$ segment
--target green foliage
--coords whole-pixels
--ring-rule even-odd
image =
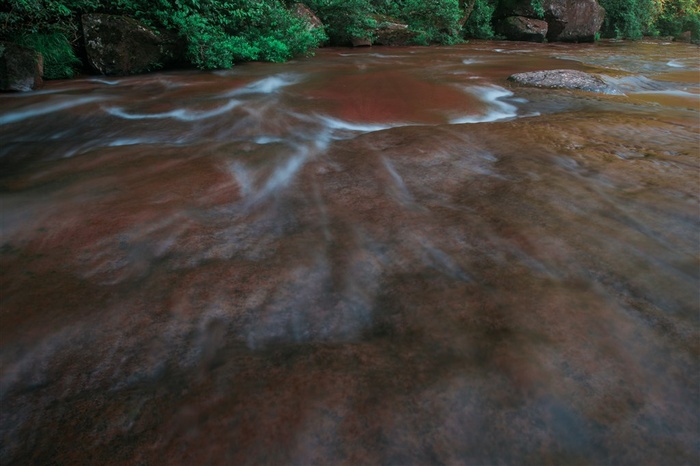
[[[380,20],[405,22],[412,31],[418,32],[416,42],[423,44],[437,43],[448,44],[459,42],[462,37],[493,38],[492,19],[497,7],[508,2],[528,2],[537,16],[544,17],[543,0],[473,0],[473,9],[463,28],[459,26],[465,4],[470,4],[469,0],[311,0],[305,2],[325,24],[325,29],[312,29],[290,9],[297,0],[3,0],[0,4],[0,40],[14,41],[40,51],[44,55],[45,77],[50,78],[71,77],[78,62],[75,53],[80,37],[80,14],[92,12],[122,14],[136,18],[153,27],[164,28],[179,35],[186,44],[189,62],[200,68],[227,68],[240,61],[282,61],[305,54],[329,38],[332,44],[347,45],[354,38],[373,39]],[[695,40],[700,40],[700,7],[697,0],[598,0],[607,11],[603,34],[635,39],[647,34],[677,35],[689,30]]]
[[[459,22],[463,13],[458,0],[394,0],[381,2],[378,7],[379,13],[391,16],[407,23],[411,29],[422,32],[419,41],[426,45],[430,43],[453,44],[461,41]]]
[[[75,48],[79,34],[79,15],[84,12],[97,7],[100,0],[6,0],[0,7],[0,40],[6,40],[30,47],[42,53],[44,60],[44,77],[50,79],[71,78],[80,62],[76,55]]]
[[[379,20],[387,18],[408,24],[411,30],[419,32],[417,43],[426,45],[430,43],[452,44],[461,41],[459,22],[461,11],[458,0],[310,0],[306,2],[316,13],[326,26],[331,43],[338,45],[349,45],[353,38],[373,39]]]
[[[78,28],[77,17],[80,13],[95,8],[99,5],[100,0],[4,0],[0,5],[0,38],[7,39],[28,34],[62,32],[69,36],[74,35]]]
[[[43,55],[44,77],[48,79],[63,79],[73,77],[75,70],[81,63],[77,57],[71,44],[65,35],[59,31],[52,33],[37,33],[22,36],[16,39],[17,43],[34,49]]]
[[[662,35],[671,35],[676,36],[686,31],[690,31],[692,38],[696,41],[700,40],[700,4],[695,0],[667,0],[664,4],[663,10],[656,21],[656,26]]]
[[[204,69],[229,68],[236,62],[261,60],[266,61],[281,62],[298,55],[307,54],[326,38],[323,30],[311,30],[303,19],[296,17],[280,0],[257,0],[253,2],[242,0],[159,0],[155,2],[146,0],[118,0],[115,7],[118,12],[131,15],[151,25],[164,27],[177,33],[186,41],[188,59],[196,66]]]
[[[644,35],[654,31],[654,20],[659,11],[658,8],[659,4],[658,0],[600,0],[601,5],[606,9],[606,15],[604,29],[604,33],[608,36],[612,36],[620,38],[639,39]]]
[[[481,39],[489,39],[494,37],[494,31],[492,25],[492,17],[495,10],[495,6],[487,0],[475,0],[474,6],[470,15],[464,26],[464,33],[466,37],[471,37]]]
[[[530,5],[532,8],[536,16],[541,19],[544,18],[545,13],[544,4],[544,0],[530,0]]]
[[[685,31],[691,31],[692,37],[697,40],[700,36],[700,6],[696,0],[600,0],[601,5],[606,9],[606,19],[604,27],[604,33],[609,36],[614,36],[619,38],[638,39],[645,35],[677,35]]]
[[[234,62],[258,60],[282,62],[298,55],[307,54],[326,38],[323,30],[311,30],[306,22],[289,11],[280,0],[137,0],[8,0],[0,6],[0,39],[35,43],[42,48],[45,57],[63,57],[65,66],[72,66],[74,59],[66,55],[65,37],[75,45],[79,35],[79,15],[86,12],[100,12],[132,16],[151,26],[162,27],[177,33],[186,41],[189,61],[201,68],[226,68],[232,66]],[[67,73],[56,72],[61,76]]]
[[[373,38],[377,23],[373,16],[376,10],[369,0],[308,0],[307,4],[317,15],[326,26],[326,31],[331,43],[339,45],[349,45],[353,38]]]

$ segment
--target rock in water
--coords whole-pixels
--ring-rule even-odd
[[[545,88],[553,88],[572,89],[604,93],[618,93],[617,89],[607,83],[599,77],[582,71],[561,69],[559,70],[552,70],[518,73],[511,75],[508,79],[520,84]]]
[[[137,21],[128,17],[102,14],[85,14],[82,18],[86,50],[89,63],[102,74],[109,75],[123,75],[136,74],[154,70],[177,60],[180,55],[178,41],[168,33],[160,33],[149,28]]]
[[[38,88],[42,86],[43,62],[41,54],[32,49],[8,42],[0,42],[0,91],[30,91]]]

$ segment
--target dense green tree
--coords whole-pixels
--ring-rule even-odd
[[[253,2],[246,0],[118,0],[107,7],[111,12],[131,15],[153,26],[163,27],[180,35],[187,43],[187,57],[191,63],[200,68],[229,68],[236,62],[261,60],[279,62],[307,53],[325,39],[323,30],[310,30],[305,21],[297,17],[279,0],[257,0]]]
[[[600,0],[601,5],[606,9],[606,17],[604,25],[604,33],[609,36],[613,36],[622,38],[639,39],[645,34],[655,31],[654,26],[656,17],[660,12],[661,3],[657,0]]]
[[[413,29],[421,33],[418,39],[419,43],[427,44],[432,43],[451,44],[461,41],[460,23],[463,13],[458,0],[388,0],[380,3],[378,8],[379,12],[396,18],[407,23]]]
[[[700,3],[696,0],[666,0],[663,4],[663,9],[656,19],[655,26],[661,34],[675,36],[690,30],[692,36],[696,41],[700,39]]]
[[[10,40],[23,45],[31,47],[43,54],[44,58],[44,76],[49,79],[73,77],[75,67],[81,64],[74,51],[79,37],[79,14],[97,8],[100,0],[5,0],[0,5],[0,40]]]
[[[330,42],[337,45],[349,45],[353,38],[372,38],[374,29],[378,26],[374,15],[376,11],[375,6],[368,0],[308,0],[306,3],[318,16],[325,25]]]
[[[700,32],[700,7],[697,0],[599,0],[601,4],[606,10],[606,18],[603,31],[606,36],[633,39],[639,39],[645,35],[676,35],[686,31],[691,31],[693,38],[698,41]]]
[[[464,33],[467,38],[489,39],[494,37],[494,30],[492,24],[492,17],[495,10],[495,4],[487,0],[476,0],[472,3],[470,13],[464,25]]]

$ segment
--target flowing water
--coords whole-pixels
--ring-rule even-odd
[[[449,48],[322,49],[315,57],[282,64],[250,64],[219,72],[165,72],[129,78],[90,77],[48,84],[38,93],[0,95],[0,288],[1,292],[0,463],[5,464],[347,464],[427,465],[556,464],[697,464],[700,459],[700,268],[700,55],[696,46],[661,42],[603,42],[587,45],[476,42]],[[609,95],[518,87],[505,80],[512,72],[568,68],[604,74],[620,91]]]

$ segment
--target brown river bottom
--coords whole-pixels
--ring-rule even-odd
[[[700,59],[695,46],[657,42],[578,45],[477,42],[452,48],[320,50],[316,57],[282,65],[252,64],[217,73],[176,72],[129,78],[88,78],[50,84],[37,94],[0,96],[0,292],[0,464],[471,465],[695,465],[700,461],[700,206]],[[516,71],[567,68],[604,73],[622,92],[610,95],[513,87],[504,78]]]

